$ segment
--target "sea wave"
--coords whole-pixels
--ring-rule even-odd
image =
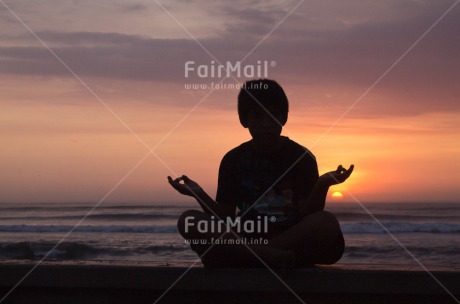
[[[23,219],[32,220],[78,220],[84,218],[87,220],[98,220],[111,221],[117,220],[121,221],[125,220],[129,220],[133,221],[138,220],[147,220],[170,219],[178,219],[181,214],[150,214],[146,213],[132,214],[121,214],[117,213],[111,214],[92,214],[88,215],[81,213],[83,214],[61,215],[41,215],[32,216],[28,215],[12,216],[0,216],[0,220],[25,220]]]
[[[452,223],[418,223],[396,222],[380,222],[380,224],[376,222],[361,222],[359,223],[345,223],[341,224],[342,231],[346,234],[382,234],[387,233],[387,230],[392,233],[460,233],[460,224]]]
[[[0,258],[21,259],[39,259],[43,258],[60,260],[81,259],[92,259],[100,257],[117,257],[129,256],[135,254],[164,254],[181,252],[189,248],[181,243],[176,244],[156,245],[140,247],[126,248],[106,247],[96,246],[75,242],[64,242],[60,244],[55,248],[56,244],[51,242],[19,242],[17,243],[10,243],[0,244]]]
[[[459,217],[455,215],[438,214],[422,215],[393,214],[381,213],[371,213],[372,217],[369,213],[351,212],[337,212],[333,214],[336,215],[339,220],[348,221],[359,221],[372,220],[375,218],[381,221],[405,221],[424,222],[431,221],[435,222],[438,221],[455,220]]]
[[[38,233],[60,233],[72,231],[75,232],[93,232],[116,233],[150,233],[154,234],[167,233],[178,233],[176,225],[83,225],[75,227],[71,225],[0,225],[0,232],[6,232],[13,233],[17,232]],[[392,221],[388,222],[373,222],[341,223],[342,231],[346,234],[384,234],[387,230],[392,233],[460,233],[460,224],[452,223],[439,223],[395,222]]]
[[[167,226],[153,225],[149,226],[143,225],[135,225],[131,226],[123,225],[108,225],[104,226],[90,225],[79,226],[63,225],[0,225],[0,232],[19,232],[42,233],[51,233],[68,232],[72,230],[74,232],[96,232],[119,233],[177,233],[178,231],[176,226]]]

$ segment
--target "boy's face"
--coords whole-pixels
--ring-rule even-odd
[[[268,145],[277,143],[279,139],[282,129],[281,123],[283,122],[284,118],[280,110],[273,107],[267,107],[267,109],[271,114],[267,113],[267,111],[263,109],[256,105],[248,114],[247,125],[251,135],[255,143],[259,145]]]

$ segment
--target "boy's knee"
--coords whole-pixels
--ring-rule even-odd
[[[334,264],[340,260],[344,252],[345,248],[345,242],[342,234],[340,233],[330,246],[323,252],[318,256],[316,262],[315,260],[315,264],[324,264],[329,265]]]
[[[299,259],[301,263],[298,265],[321,264],[334,264],[340,259],[344,251],[344,240],[340,225],[336,217],[328,211],[319,211],[309,216],[308,223],[313,228],[314,234],[314,238],[313,243],[307,243],[304,249],[305,256]]]
[[[332,227],[339,227],[339,223],[335,215],[327,211],[320,211],[319,214],[321,222],[322,222]]]
[[[314,227],[315,233],[321,240],[328,239],[334,239],[338,237],[338,236],[342,234],[341,230],[340,225],[337,219],[332,213],[325,211],[320,211],[310,215],[304,219],[310,225]]]

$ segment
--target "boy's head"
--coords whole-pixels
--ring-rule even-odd
[[[258,111],[268,112],[265,110],[268,110],[274,117],[279,116],[278,121],[281,126],[284,126],[287,121],[289,105],[288,104],[288,100],[284,91],[280,85],[276,81],[268,79],[259,79],[257,80],[252,80],[245,82],[238,96],[238,111],[240,123],[246,128],[248,127],[248,116],[251,112]]]
[[[266,146],[275,143],[278,139],[281,133],[283,127],[287,121],[288,115],[288,101],[284,91],[278,83],[272,80],[266,79],[248,81],[244,84],[238,96],[238,112],[240,121],[244,128],[248,128],[255,143]]]

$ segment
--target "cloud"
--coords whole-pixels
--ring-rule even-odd
[[[113,33],[53,33],[47,32],[38,34],[66,64],[80,76],[91,76],[135,80],[164,81],[176,81],[183,76],[183,70],[184,60],[201,56],[201,52],[193,41],[187,40],[146,39],[128,35]],[[26,75],[71,76],[67,70],[56,60],[48,50],[41,46],[17,47],[0,47],[0,72]]]
[[[396,61],[409,47],[447,9],[448,5],[437,5],[430,2],[405,1],[400,3],[392,1],[387,10],[401,9],[395,14],[378,18],[377,9],[356,12],[352,9],[359,6],[355,2],[349,7],[337,5],[323,20],[314,19],[314,13],[326,9],[316,2],[307,2],[267,38],[245,62],[254,64],[258,60],[274,60],[278,63],[270,76],[282,79],[288,85],[303,85],[307,87],[327,86],[323,95],[331,88],[353,88],[354,92],[364,91]],[[184,82],[204,81],[196,78],[184,79],[184,63],[191,60],[199,64],[209,64],[213,58],[192,39],[157,39],[140,35],[118,33],[43,31],[37,33],[79,76],[132,81],[166,82],[183,86]],[[460,110],[459,96],[460,41],[457,34],[460,30],[459,7],[447,15],[375,88],[389,100],[385,105],[373,105],[374,111],[405,114],[439,110],[443,111]],[[199,40],[221,63],[233,62],[245,56],[284,15],[289,7],[263,6],[263,2],[256,2],[250,7],[223,5],[213,9],[225,18],[227,26],[221,34]],[[9,36],[8,45],[0,46],[0,73],[9,74],[72,77],[52,55],[29,36],[23,35],[21,44]],[[339,11],[346,9],[350,11],[342,16]],[[143,9],[142,5],[135,4],[135,9]],[[23,44],[28,38],[29,46]],[[347,100],[342,104],[349,104],[351,100]],[[404,99],[404,105],[399,104]]]
[[[123,11],[129,12],[133,12],[144,11],[148,9],[149,8],[145,5],[140,3],[135,3],[137,4],[130,4],[123,7]]]

